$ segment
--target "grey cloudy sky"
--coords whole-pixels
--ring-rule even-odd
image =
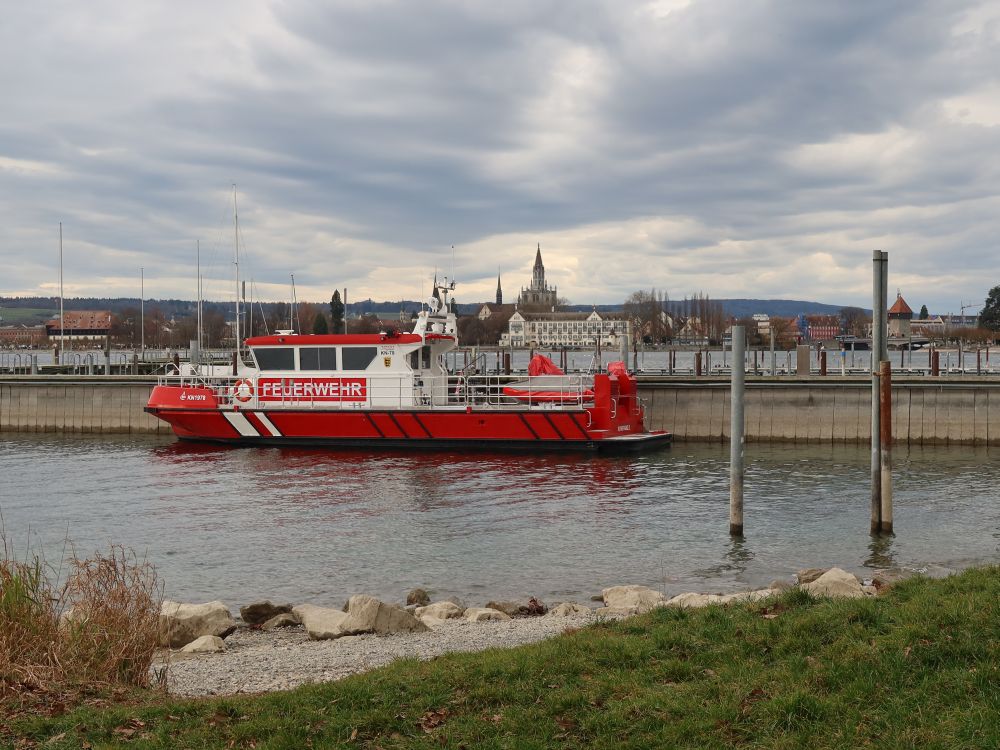
[[[232,298],[232,186],[238,185],[245,265],[264,299],[288,298],[288,274],[295,273],[300,299],[327,299],[333,287],[348,287],[351,298],[418,298],[434,270],[455,273],[461,302],[491,299],[499,266],[508,296],[528,281],[536,243],[541,243],[550,280],[574,303],[619,303],[631,290],[656,286],[676,298],[701,290],[715,297],[787,297],[869,306],[872,248],[890,251],[890,281],[913,305],[957,313],[960,300],[981,300],[1000,279],[996,249],[1000,231],[1000,3],[926,0],[807,2],[800,0],[509,0],[501,4],[463,0],[218,0],[211,2],[35,0],[6,7],[0,36],[0,294],[51,294],[57,287],[58,221],[64,222],[67,295],[136,295],[141,266],[145,267],[147,297],[194,297],[195,240],[201,240],[208,297]]]

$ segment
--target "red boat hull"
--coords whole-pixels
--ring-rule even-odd
[[[671,442],[671,433],[646,431],[632,378],[600,375],[595,377],[593,404],[574,408],[563,403],[497,409],[476,407],[409,409],[288,407],[270,408],[263,404],[237,403],[237,397],[220,404],[215,391],[208,387],[164,385],[155,387],[145,410],[169,423],[181,439],[245,445],[297,445],[459,448],[505,448],[583,451],[606,450],[633,451],[665,446]]]

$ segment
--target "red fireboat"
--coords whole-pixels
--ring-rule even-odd
[[[215,368],[187,366],[178,374],[162,377],[152,392],[145,410],[170,424],[179,439],[237,445],[280,445],[350,447],[523,449],[574,451],[634,451],[669,446],[672,435],[666,431],[647,431],[635,379],[621,362],[610,364],[606,373],[566,375],[547,358],[535,356],[525,378],[477,374],[470,369],[452,374],[445,367],[445,353],[458,347],[456,317],[447,307],[447,288],[436,287],[428,309],[421,311],[411,333],[388,332],[362,335],[300,335],[287,331],[245,340],[252,363],[240,361],[224,375]]]

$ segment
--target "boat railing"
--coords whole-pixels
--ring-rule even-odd
[[[467,408],[513,409],[517,408],[558,409],[582,408],[593,403],[593,377],[585,375],[530,376],[513,379],[507,376],[489,375],[438,375],[416,374],[412,377],[365,377],[363,373],[314,376],[220,375],[183,371],[178,374],[168,373],[157,378],[160,385],[211,390],[219,405],[243,408],[307,408],[364,409],[375,408],[400,409]]]

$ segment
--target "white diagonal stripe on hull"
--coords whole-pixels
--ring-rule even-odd
[[[263,412],[254,412],[254,415],[259,419],[266,429],[270,432],[272,436],[283,436],[280,432]]]
[[[223,411],[223,415],[240,434],[245,437],[258,437],[259,433],[247,419],[244,415],[237,412],[233,412]]]

